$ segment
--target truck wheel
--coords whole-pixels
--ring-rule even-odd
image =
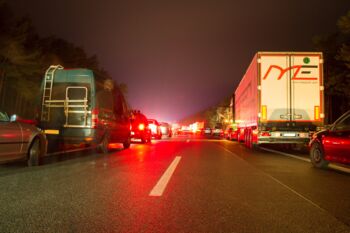
[[[248,145],[251,150],[253,148],[253,144],[252,131],[250,130],[248,134]]]
[[[123,144],[123,148],[126,149],[128,149],[130,146],[131,142],[131,138],[129,137]]]
[[[246,138],[246,146],[250,149],[252,149],[253,144],[252,139],[252,135],[250,130],[245,134],[247,135]]]
[[[109,139],[108,135],[105,135],[102,140],[99,146],[98,151],[106,154],[110,152],[108,145],[109,145]]]
[[[318,168],[325,168],[327,167],[329,162],[324,159],[324,152],[322,147],[319,143],[315,142],[311,147],[310,152],[310,157],[312,165]]]
[[[32,143],[28,151],[28,156],[27,165],[30,166],[38,166],[40,162],[41,150],[40,140],[37,137]]]

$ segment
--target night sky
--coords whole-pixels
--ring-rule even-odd
[[[350,9],[350,0],[325,1],[321,0],[295,0],[291,1],[275,0],[253,1],[246,0],[216,1],[201,0],[171,1],[162,0],[154,1],[149,0],[131,1],[106,0],[102,1],[90,0],[61,0],[57,1],[41,0],[9,0],[18,16],[29,16],[41,36],[56,35],[84,48],[89,55],[97,54],[102,65],[116,81],[126,83],[128,87],[127,99],[132,107],[145,113],[147,117],[167,121],[175,121],[204,109],[218,102],[233,93],[254,54],[258,51],[312,51],[312,36],[317,35],[328,34],[336,31],[336,20]]]

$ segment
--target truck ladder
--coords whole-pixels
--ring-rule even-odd
[[[52,103],[48,103],[46,102],[51,101],[52,95],[52,90],[55,72],[58,69],[63,69],[63,67],[59,65],[51,65],[47,70],[45,74],[43,89],[43,93],[41,109],[41,121],[49,121],[50,117],[50,104]]]

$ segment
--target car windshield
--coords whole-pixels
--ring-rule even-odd
[[[5,122],[9,121],[9,118],[7,114],[5,113],[7,112],[0,112],[0,120],[1,122]]]
[[[349,130],[350,128],[350,114],[348,117],[344,119],[344,117],[342,121],[337,123],[335,126],[335,130]]]

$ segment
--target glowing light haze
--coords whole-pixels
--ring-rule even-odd
[[[225,97],[231,95],[256,51],[301,51],[312,50],[312,36],[322,34],[327,34],[335,31],[337,18],[350,10],[350,0],[325,1],[313,0],[302,0],[286,1],[276,0],[254,1],[211,1],[207,0],[195,1],[128,1],[62,0],[58,1],[40,0],[13,0],[9,1],[18,15],[28,15],[42,36],[54,34],[83,47],[90,55],[97,54],[103,67],[119,82],[125,82],[129,88],[127,97],[132,107],[141,110],[150,118],[155,118],[161,121],[175,121],[201,110],[218,102]]]

